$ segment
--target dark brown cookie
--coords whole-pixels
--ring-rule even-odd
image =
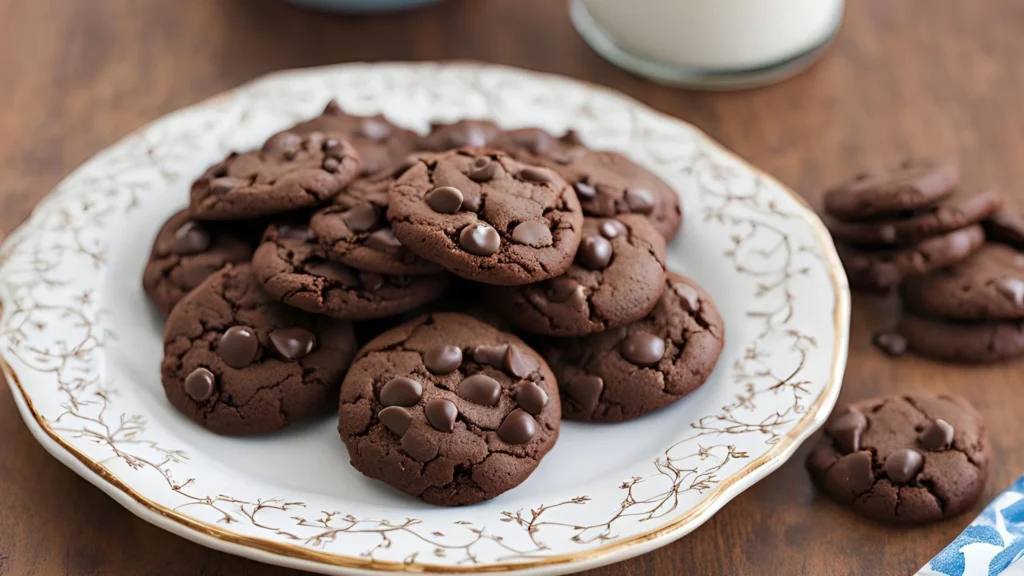
[[[195,218],[212,220],[231,220],[257,218],[320,205],[337,194],[360,173],[361,161],[355,149],[338,133],[285,131],[275,135],[266,142],[261,150],[242,154],[232,153],[224,160],[212,166],[192,184],[190,195],[190,210]]]
[[[419,156],[415,164],[398,179],[390,191],[388,215],[393,231],[400,242],[418,255],[468,279],[489,284],[518,285],[542,281],[562,274],[569,268],[579,245],[583,218],[578,201],[569,186],[551,170],[521,163],[500,152],[477,149],[460,149],[443,153]]]
[[[965,260],[950,267],[915,278],[908,278],[901,287],[901,295],[906,309],[922,314],[948,318],[975,320],[1024,319],[1024,253],[1003,244],[987,243]]]
[[[448,286],[449,276],[444,273],[421,276],[391,276],[359,271],[341,264],[328,261],[325,253],[309,230],[303,226],[283,225],[271,225],[266,231],[263,242],[257,249],[253,257],[253,269],[256,276],[270,295],[287,304],[308,311],[342,319],[361,320],[388,317],[412,310],[441,296]]]
[[[380,175],[393,170],[409,154],[423,147],[423,139],[416,133],[393,124],[382,115],[368,116],[351,115],[343,111],[337,101],[331,100],[320,116],[294,126],[286,131],[301,134],[318,132],[343,135],[343,139],[349,142],[358,153],[362,163],[361,172],[362,176]]]
[[[839,252],[852,287],[869,290],[885,291],[895,287],[906,278],[925,274],[963,261],[984,244],[984,233],[980,225],[975,224],[949,233],[931,238],[916,244],[900,247],[869,250],[840,245]]]
[[[382,334],[361,349],[342,387],[339,414],[339,434],[347,446],[352,465],[364,474],[433,504],[466,505],[492,498],[524,482],[555,443],[560,428],[560,407],[554,375],[541,358],[518,338],[471,317],[455,313],[435,313],[418,318]]]
[[[430,134],[425,138],[424,145],[425,149],[439,152],[457,148],[466,147],[480,148],[489,146],[498,136],[501,131],[497,125],[487,120],[480,120],[468,119],[449,124],[432,124]]]
[[[959,180],[960,172],[956,163],[934,158],[909,159],[898,166],[885,169],[864,172],[824,192],[824,210],[839,220],[857,221],[919,209],[936,203],[950,195]]]
[[[855,245],[872,246],[899,245],[920,242],[934,236],[948,233],[983,220],[991,215],[1003,205],[1003,198],[992,189],[979,193],[959,191],[931,206],[911,211],[899,218],[854,222],[844,222],[825,215],[824,220],[835,239]]]
[[[669,272],[661,299],[647,317],[634,323],[578,338],[548,338],[538,343],[557,376],[561,394],[563,417],[573,420],[615,422],[635,418],[679,400],[702,385],[713,371],[724,344],[724,323],[712,299],[699,285],[684,276]]]
[[[983,490],[987,478],[990,449],[981,417],[965,399],[956,396],[909,395],[888,397],[858,402],[835,412],[825,427],[825,434],[808,457],[807,468],[818,487],[837,502],[850,507],[858,514],[883,522],[908,524],[939,521],[965,512],[975,504]]]
[[[502,132],[490,143],[491,147],[504,151],[518,160],[528,163],[549,165],[554,162],[564,165],[568,164],[576,157],[586,153],[575,133],[571,131],[561,137],[556,138],[544,130],[537,128],[521,128]]]
[[[342,379],[356,351],[355,337],[350,324],[311,315],[275,302],[265,294],[253,277],[249,265],[224,267],[182,299],[169,316],[164,337],[164,357],[161,369],[164,390],[172,405],[192,420],[219,434],[256,434],[277,430],[299,420],[327,412],[333,407]]]
[[[143,287],[148,296],[164,316],[168,315],[180,299],[196,287],[209,276],[229,263],[249,262],[253,249],[244,228],[227,223],[200,222],[193,220],[187,208],[171,216],[158,233],[143,273]]]
[[[907,340],[907,348],[916,354],[943,361],[966,364],[994,363],[1024,356],[1024,320],[965,321],[945,320],[904,312],[896,329]]]
[[[639,320],[647,315],[658,301],[665,287],[665,241],[644,216],[627,214],[614,219],[584,218],[583,238],[574,263],[565,274],[544,282],[522,286],[491,286],[484,290],[490,306],[516,328],[539,334],[563,336],[582,335],[602,331]]]
[[[994,241],[1004,243],[1019,249],[1024,249],[1024,217],[1019,213],[1013,210],[1004,208],[992,215],[982,223],[988,239]]]

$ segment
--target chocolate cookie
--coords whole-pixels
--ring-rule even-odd
[[[338,193],[358,175],[361,169],[361,161],[355,149],[346,141],[341,133],[308,132],[300,133],[285,131],[272,136],[258,152],[232,153],[224,160],[212,166],[192,184],[190,195],[190,210],[195,218],[211,220],[230,220],[255,218],[320,205]]]
[[[975,224],[946,234],[934,237],[913,245],[882,249],[859,249],[846,246],[839,247],[839,253],[847,273],[851,286],[870,290],[885,291],[897,286],[904,278],[922,275],[963,261],[984,244],[984,233],[980,225]]]
[[[424,145],[425,149],[439,152],[464,147],[480,148],[489,146],[491,142],[497,138],[501,131],[497,125],[489,121],[468,119],[449,124],[432,124],[430,134],[425,138]]]
[[[362,272],[328,260],[324,251],[307,228],[293,225],[271,225],[265,233],[263,242],[257,249],[253,257],[253,269],[256,276],[271,296],[289,305],[308,311],[342,319],[362,320],[392,316],[414,309],[441,296],[448,285],[449,277],[445,273],[422,276],[388,276],[370,272]]]
[[[537,128],[522,128],[501,132],[489,146],[504,151],[518,160],[528,163],[549,165],[552,161],[562,165],[567,165],[576,157],[586,152],[574,131],[569,131],[561,137],[556,138],[544,130]]]
[[[161,368],[163,386],[170,403],[192,420],[219,434],[256,434],[280,429],[296,421],[329,411],[334,403],[344,374],[356,352],[354,333],[349,323],[313,316],[275,302],[266,295],[255,280],[248,265],[224,267],[182,299],[169,316],[164,337],[164,357]]]
[[[538,344],[558,378],[564,418],[574,420],[614,422],[635,418],[679,400],[702,385],[714,369],[724,343],[724,323],[710,296],[693,281],[681,275],[669,272],[663,294],[654,309],[643,319],[627,325],[579,338],[548,338]]]
[[[1024,249],[1024,218],[1018,212],[1008,209],[1002,209],[992,215],[982,223],[986,236],[990,240],[1004,243],[1019,249]]]
[[[364,474],[433,504],[466,505],[492,498],[524,482],[555,443],[560,428],[560,406],[555,378],[543,360],[519,339],[471,317],[455,313],[431,313],[382,334],[361,349],[342,386],[339,414],[339,433],[347,447],[352,465]]]
[[[1003,244],[987,243],[965,260],[948,268],[915,278],[908,278],[901,287],[901,295],[906,308],[920,314],[959,319],[980,320],[1011,319],[1024,319],[1024,253]]]
[[[165,317],[181,299],[209,276],[229,263],[249,262],[253,250],[249,241],[245,238],[247,230],[227,223],[200,222],[193,220],[187,208],[171,216],[158,233],[143,273],[143,287],[148,296]]]
[[[956,396],[908,395],[887,397],[858,402],[835,412],[825,427],[825,435],[808,457],[807,468],[818,487],[833,499],[859,514],[879,521],[904,524],[934,522],[961,514],[973,506],[982,492],[987,478],[990,449],[981,417],[965,399]]]
[[[492,308],[502,314],[510,324],[520,329],[540,334],[564,336],[581,335],[602,331],[642,319],[653,309],[665,288],[665,241],[644,216],[627,214],[614,219],[584,218],[583,238],[574,263],[565,274],[544,282],[522,286],[493,286],[485,288],[485,295]]]
[[[934,158],[909,159],[892,168],[863,172],[846,181],[824,192],[824,210],[839,220],[856,221],[923,208],[936,203],[950,195],[959,180],[960,172],[956,163]]]
[[[466,148],[443,153],[419,156],[415,164],[398,179],[390,191],[388,215],[394,233],[401,243],[423,258],[437,263],[463,277],[488,284],[517,285],[538,282],[563,274],[571,264],[580,242],[583,217],[577,200],[570,187],[551,170],[521,163],[500,152]]]
[[[916,243],[937,235],[948,233],[983,220],[991,215],[1002,206],[1003,198],[992,189],[979,193],[959,191],[931,206],[909,211],[900,218],[873,221],[845,222],[830,217],[826,214],[824,220],[835,239],[857,245],[876,246]]]
[[[332,205],[315,214],[310,221],[310,229],[326,251],[328,258],[364,271],[395,275],[414,275],[435,274],[445,270],[440,265],[424,260],[403,246],[395,236],[386,218],[388,190],[395,180],[390,174],[379,178],[356,181],[334,199]]]
[[[394,169],[406,156],[422,147],[422,138],[414,132],[402,128],[388,121],[383,115],[367,116],[352,115],[344,112],[336,101],[331,100],[320,116],[294,126],[286,131],[303,135],[318,132],[343,135],[343,139],[349,142],[358,153],[362,163],[361,174],[365,176],[384,174]]]
[[[922,356],[944,361],[967,364],[993,363],[1024,356],[1024,320],[966,321],[946,320],[904,313],[897,326],[897,332],[905,338],[909,350]]]

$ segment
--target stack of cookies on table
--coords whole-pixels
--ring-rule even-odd
[[[702,385],[713,370],[724,343],[724,323],[709,295],[694,281],[666,270],[666,245],[682,223],[678,195],[658,177],[618,153],[589,150],[570,132],[559,139],[535,128],[505,131],[485,120],[436,125],[425,138],[378,117],[350,116],[332,102],[320,116],[271,136],[259,150],[231,154],[193,182],[188,208],[170,218],[158,235],[142,280],[148,295],[167,317],[162,379],[167,398],[181,412],[217,434],[262,434],[337,409],[340,433],[356,470],[432,503],[460,506],[494,497],[524,481],[556,442],[562,417],[585,421],[624,421],[666,406]]]

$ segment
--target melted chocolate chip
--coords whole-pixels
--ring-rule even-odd
[[[487,156],[480,156],[474,160],[467,177],[476,182],[483,182],[491,180],[497,172],[497,163],[493,161]]]
[[[397,406],[389,406],[381,410],[378,414],[378,419],[391,431],[401,438],[407,432],[411,422],[411,416],[407,409]]]
[[[383,406],[403,406],[407,407],[416,405],[420,400],[423,390],[422,384],[418,381],[407,377],[395,377],[386,383],[381,389],[379,395],[380,401]]]
[[[173,239],[168,244],[169,251],[176,254],[187,255],[200,253],[208,248],[212,244],[212,239],[209,233],[196,221],[189,220],[180,226],[174,233]]]
[[[569,300],[581,287],[579,283],[572,279],[567,277],[558,277],[547,281],[545,293],[549,301],[559,303]]]
[[[431,373],[441,375],[450,373],[458,369],[462,362],[463,357],[462,350],[458,347],[446,344],[441,344],[433,347],[422,354],[423,361],[425,366]]]
[[[215,377],[212,372],[205,368],[197,368],[190,373],[185,379],[184,384],[184,390],[194,401],[201,402],[207,400],[212,396],[215,389]]]
[[[507,443],[514,445],[525,444],[536,434],[537,428],[536,420],[528,413],[521,409],[515,409],[505,419],[497,431],[497,436]]]
[[[427,402],[424,407],[424,411],[427,421],[434,428],[443,432],[453,432],[458,412],[456,405],[451,401],[444,399],[434,399]]]
[[[453,214],[459,211],[464,202],[464,194],[458,189],[451,186],[441,186],[434,189],[427,193],[425,198],[428,205],[435,212],[447,214]]]
[[[919,473],[923,466],[923,457],[919,452],[909,449],[903,449],[892,453],[886,458],[884,467],[886,475],[893,484],[899,485],[903,485],[909,482]]]
[[[596,188],[587,183],[582,181],[579,181],[574,184],[574,188],[578,196],[582,199],[588,200],[596,197],[597,193]]]
[[[528,129],[512,135],[512,140],[518,145],[524,148],[534,155],[540,155],[545,153],[551,146],[552,137],[544,131],[535,129]]]
[[[874,475],[872,458],[872,453],[868,451],[860,451],[846,457],[845,460],[847,474],[845,482],[849,491],[855,494],[860,494],[865,492],[873,486],[874,482]]]
[[[374,228],[378,221],[378,214],[376,208],[371,204],[361,201],[339,215],[350,230],[355,233],[366,232]]]
[[[390,126],[385,122],[376,118],[366,118],[361,122],[360,131],[361,135],[365,138],[372,141],[382,141],[390,137],[392,131]]]
[[[254,360],[259,348],[259,340],[254,330],[247,326],[233,326],[222,335],[218,347],[218,354],[227,365],[233,368],[240,369],[250,365]]]
[[[610,219],[602,222],[599,227],[599,232],[606,238],[611,239],[627,233],[627,230],[625,226],[620,220]]]
[[[401,243],[395,236],[391,228],[381,228],[368,236],[364,243],[367,247],[386,252],[393,252],[402,247]]]
[[[908,346],[906,338],[898,332],[881,332],[875,335],[873,339],[874,345],[889,356],[897,357],[906,353]]]
[[[263,145],[263,152],[273,155],[282,154],[288,159],[294,158],[295,155],[301,147],[303,142],[302,137],[297,134],[290,132],[286,132],[275,135],[271,138]]]
[[[478,256],[487,256],[495,254],[499,250],[501,241],[498,233],[493,227],[488,224],[480,222],[466,226],[460,233],[459,240],[460,245],[465,251]]]
[[[297,361],[309,355],[316,348],[316,336],[311,332],[301,328],[279,328],[270,332],[268,336],[272,347],[279,356],[286,360]]]
[[[553,242],[552,235],[546,220],[529,220],[516,225],[512,232],[511,237],[514,242],[533,247],[542,247],[551,246]]]
[[[307,226],[288,224],[280,224],[276,226],[277,237],[284,239],[290,239],[299,240],[307,242],[311,242],[315,239],[314,236]]]
[[[861,437],[867,426],[867,420],[864,414],[855,408],[850,408],[826,427],[826,434],[833,439],[839,452],[843,454],[849,454],[860,450]]]
[[[698,312],[700,308],[699,299],[699,294],[695,288],[689,285],[680,283],[674,283],[673,288],[676,295],[680,297],[683,309],[687,312],[692,314]]]
[[[540,386],[533,382],[525,381],[516,384],[513,388],[513,395],[517,404],[524,410],[532,414],[539,414],[547,404],[549,398],[547,394]]]
[[[337,158],[331,156],[327,156],[323,161],[321,166],[323,170],[334,173],[337,172],[341,164]]]
[[[537,183],[551,183],[555,182],[555,177],[551,172],[545,169],[531,166],[526,166],[519,172],[519,176],[522,180]]]
[[[464,195],[464,198],[461,209],[476,213],[480,213],[482,198],[479,193],[470,193]]]
[[[624,359],[639,366],[650,366],[656,364],[663,358],[665,351],[665,343],[663,339],[649,333],[637,332],[628,335],[620,345],[620,351]]]
[[[499,345],[478,345],[472,349],[472,356],[474,361],[480,364],[489,365],[498,368],[502,368],[509,344],[501,344]]]
[[[608,266],[612,258],[613,250],[611,243],[603,236],[586,236],[580,244],[576,257],[576,260],[585,267],[592,270],[598,270],[603,269]]]
[[[995,287],[1001,294],[1012,302],[1015,306],[1020,307],[1024,306],[1024,280],[1017,278],[1009,277],[1005,277],[995,281]]]
[[[523,353],[514,345],[509,344],[503,360],[503,367],[505,371],[519,378],[524,378],[535,372],[539,368],[539,364],[535,358],[529,355]]]
[[[369,272],[359,272],[359,280],[363,288],[373,293],[383,287],[384,283],[384,277],[380,274]]]
[[[632,213],[648,214],[653,211],[655,204],[655,200],[653,192],[645,188],[635,187],[631,187],[626,190],[625,195],[626,203]]]
[[[936,451],[948,450],[952,445],[954,438],[954,429],[952,425],[943,419],[936,419],[932,424],[922,431],[918,438],[920,446],[925,450]]]
[[[496,380],[484,374],[476,374],[465,379],[459,384],[457,393],[461,397],[473,403],[488,406],[495,406],[500,398],[501,386]]]
[[[576,401],[586,412],[592,411],[597,405],[603,390],[604,383],[600,377],[588,375],[575,376],[567,385],[567,390],[569,397]]]

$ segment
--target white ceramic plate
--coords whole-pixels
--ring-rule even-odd
[[[33,434],[53,455],[142,518],[201,544],[267,562],[333,574],[491,572],[539,575],[568,573],[620,560],[659,547],[694,530],[732,498],[781,465],[826,418],[838,396],[847,353],[849,298],[846,281],[826,230],[796,195],[681,121],[663,115],[617,93],[564,78],[485,64],[399,64],[341,66],[275,74],[158,120],[94,157],[59,185],[0,250],[0,356],[19,408]],[[190,181],[229,150],[256,147],[271,133],[318,112],[332,96],[354,113],[382,112],[398,123],[424,131],[431,121],[483,116],[508,127],[538,125],[555,133],[573,127],[591,147],[620,150],[660,174],[682,197],[686,222],[669,251],[669,266],[699,280],[716,299],[726,321],[727,344],[715,372],[703,388],[672,406],[634,422],[607,426],[564,423],[558,444],[526,483],[491,502],[449,510],[410,499],[351,470],[331,418],[262,438],[221,438],[189,422],[165,401],[159,379],[162,323],[140,290],[141,271],[159,224],[186,202]]]

